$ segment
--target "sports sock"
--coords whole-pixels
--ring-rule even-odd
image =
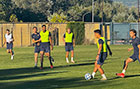
[[[41,55],[41,67],[43,67],[43,55]]]
[[[37,66],[37,63],[35,63],[35,66]]]
[[[124,68],[122,72],[123,73],[125,74],[126,70]]]
[[[94,78],[96,73],[94,71],[92,74],[93,79]]]
[[[73,59],[75,58],[71,57],[71,61],[75,61]]]
[[[124,61],[123,69],[124,69],[126,65],[126,61]]]
[[[106,79],[106,78],[105,74],[102,74],[101,76]]]
[[[69,62],[68,58],[66,58],[66,61]]]
[[[50,65],[53,65],[51,60],[51,56],[49,57]]]
[[[43,67],[43,62],[41,62],[41,67]]]
[[[14,55],[14,51],[12,51],[12,55]]]

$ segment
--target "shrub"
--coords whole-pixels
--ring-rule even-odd
[[[70,28],[74,34],[75,39],[75,43],[78,45],[80,45],[84,43],[85,35],[85,26],[84,22],[71,22],[67,24],[67,28]]]

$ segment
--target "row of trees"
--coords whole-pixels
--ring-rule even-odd
[[[3,22],[46,22],[44,21],[53,22],[58,22],[62,23],[72,21],[82,21],[83,15],[85,15],[85,21],[89,21],[90,23],[92,14],[91,12],[92,10],[92,0],[7,0],[0,0],[0,21]],[[104,22],[136,22],[138,18],[137,8],[135,7],[131,7],[131,8],[121,3],[112,2],[112,0],[104,0],[104,2],[101,1],[103,0],[93,0],[95,1],[95,5],[94,12],[95,18],[94,18],[96,22],[100,22],[103,16]],[[103,11],[103,15],[102,12],[102,3],[104,6]],[[84,14],[87,13],[87,15]]]

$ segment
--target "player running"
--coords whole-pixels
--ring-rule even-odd
[[[6,52],[11,54],[11,60],[15,59],[14,58],[14,54],[13,47],[14,38],[12,34],[11,34],[9,29],[6,30],[6,31],[3,47],[6,43],[7,48],[6,46],[7,50],[8,51]]]
[[[122,73],[117,73],[116,75],[123,78],[125,77],[125,73],[127,69],[128,65],[128,63],[135,62],[137,59],[140,63],[140,40],[137,36],[137,34],[136,30],[132,29],[131,29],[129,33],[130,33],[130,37],[132,38],[132,42],[133,48],[129,48],[128,51],[134,50],[134,52],[132,56],[131,56],[126,60],[124,62]]]
[[[94,32],[95,36],[98,40],[97,44],[98,50],[98,52],[96,58],[95,66],[93,71],[92,76],[94,78],[97,71],[99,70],[100,74],[101,72],[102,79],[100,80],[107,80],[107,79],[102,68],[101,67],[104,63],[104,62],[107,57],[107,48],[109,50],[109,54],[112,55],[112,53],[109,46],[108,45],[106,39],[103,37],[101,37],[101,31],[99,30],[95,30]]]
[[[52,42],[51,33],[48,31],[49,29],[50,28],[46,29],[46,25],[42,25],[42,32],[41,30],[40,35],[41,39],[40,37],[41,43],[40,53],[41,55],[41,65],[40,69],[43,69],[43,59],[44,53],[46,57],[47,56],[50,62],[51,68],[53,68],[53,64],[52,61],[54,61],[50,54],[51,51],[50,52],[50,47],[51,45],[51,49],[52,51],[53,50],[53,46]]]
[[[74,34],[72,33],[70,28],[68,28],[66,33],[65,33],[63,37],[63,41],[65,44],[66,58],[66,62],[69,63],[69,58],[68,60],[69,54],[70,51],[71,53],[71,62],[74,63],[75,63],[74,58],[74,47],[72,46],[75,46]]]
[[[35,47],[34,51],[35,63],[35,67],[33,68],[37,68],[38,59],[38,55],[40,52],[40,47],[41,43],[40,38],[40,34],[36,31],[38,30],[37,27],[33,27],[32,41],[33,42]]]

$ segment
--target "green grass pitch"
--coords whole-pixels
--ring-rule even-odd
[[[103,68],[108,79],[107,81],[100,81],[101,77],[99,72],[98,71],[95,77],[97,78],[87,81],[83,78],[86,73],[92,73],[94,65],[95,59],[97,53],[97,49],[95,45],[91,45],[93,46],[76,46],[75,51],[75,58],[76,64],[71,64],[73,63],[67,64],[65,61],[65,52],[64,47],[54,47],[54,49],[52,52],[52,56],[53,56],[55,60],[54,69],[50,69],[48,60],[45,56],[44,63],[44,67],[46,67],[42,70],[38,69],[33,69],[34,65],[34,48],[32,47],[14,48],[15,54],[15,58],[12,62],[10,59],[10,55],[6,53],[6,49],[4,48],[0,48],[0,89],[139,89],[140,87],[140,65],[138,61],[137,61],[133,63],[129,64],[128,70],[126,72],[126,78],[117,78],[115,74],[122,71],[122,67],[123,65],[124,59],[128,58],[134,52],[128,52],[127,49],[132,46],[128,45],[113,45],[111,46],[113,54],[112,58],[109,55],[103,66]],[[40,68],[40,59],[38,65]]]

